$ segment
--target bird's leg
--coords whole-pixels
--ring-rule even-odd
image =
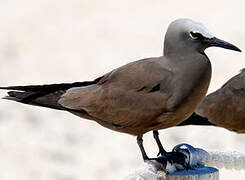
[[[144,162],[146,160],[149,160],[149,157],[147,155],[143,146],[143,135],[139,135],[138,137],[137,135],[137,143],[141,151],[143,158]]]
[[[155,138],[159,148],[159,150],[162,156],[160,156],[156,158],[149,158],[147,155],[143,146],[143,135],[141,135],[137,136],[137,142],[142,154],[143,158],[143,160],[147,163],[149,163],[155,167],[156,169],[165,171],[167,172],[168,170],[166,169],[167,165],[167,162],[171,162],[169,163],[174,164],[176,163],[181,165],[184,164],[185,160],[184,158],[185,156],[184,154],[177,152],[172,152],[168,153],[164,150],[160,141],[158,137],[158,131],[155,131],[154,134],[154,138]]]
[[[164,149],[161,142],[159,138],[159,134],[157,130],[153,130],[153,136],[156,142],[159,149],[158,155],[162,154],[161,155],[163,156],[167,154],[166,150]]]

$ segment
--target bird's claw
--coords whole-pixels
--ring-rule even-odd
[[[144,161],[149,164],[150,164],[157,170],[163,171],[167,173],[170,173],[180,169],[184,169],[184,165],[182,164],[185,164],[186,155],[182,153],[178,152],[168,152],[163,155],[159,156],[156,158],[150,158]]]

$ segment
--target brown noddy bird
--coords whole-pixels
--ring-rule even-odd
[[[234,131],[238,133],[245,133],[245,69],[241,69],[240,73],[230,79],[219,89],[214,92],[207,95],[201,104],[196,110],[194,114],[185,121],[179,125],[211,125],[225,128],[231,131]]]
[[[201,24],[189,19],[178,19],[170,24],[166,33],[164,43],[164,55],[159,57],[154,57],[135,61],[120,67],[92,81],[59,84],[1,87],[1,89],[6,89],[10,90],[5,99],[16,101],[22,103],[67,111],[80,117],[95,121],[101,125],[112,130],[137,136],[137,142],[139,146],[144,160],[149,160],[143,146],[143,134],[152,130],[161,155],[165,155],[166,151],[164,150],[158,137],[158,130],[168,128],[177,125],[189,117],[199,105],[205,96],[210,83],[211,73],[211,64],[208,57],[204,52],[205,49],[212,46],[220,47],[236,51],[240,51],[240,49],[233,45],[217,38],[210,34],[206,28]]]

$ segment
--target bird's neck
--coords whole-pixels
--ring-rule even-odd
[[[206,49],[194,49],[197,48],[199,47],[194,47],[191,45],[186,44],[186,42],[179,41],[178,43],[172,43],[174,42],[167,40],[169,39],[165,39],[164,42],[163,55],[166,57],[176,55],[182,55],[187,56],[194,53],[195,54],[204,54],[204,50]]]

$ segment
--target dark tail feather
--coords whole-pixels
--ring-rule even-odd
[[[12,100],[20,102],[27,97],[35,93],[33,92],[27,92],[13,91],[9,91],[8,94],[9,95],[2,98],[5,99]]]
[[[209,121],[208,120],[208,119],[199,115],[194,112],[190,117],[178,125],[176,126],[180,126],[193,125],[198,125],[213,126],[217,126]]]
[[[22,86],[18,86],[0,87],[0,89],[13,90],[8,92],[8,96],[6,96],[2,99],[14,100],[13,101],[21,102],[21,103],[33,105],[46,107],[61,110],[66,110],[68,109],[64,107],[59,104],[58,101],[60,99],[61,95],[65,93],[65,91],[71,88],[76,87],[88,86],[89,85],[96,84],[102,77],[98,78],[93,81],[78,82],[72,83],[52,84],[48,85],[38,85]]]
[[[95,84],[101,79],[103,78],[103,76],[99,78],[98,78],[93,81],[76,82],[72,83],[68,83],[54,84],[42,85],[38,85],[20,86],[16,86],[0,87],[0,89],[11,90],[23,91],[32,92],[41,92],[39,91],[46,92],[54,92],[58,90],[66,90],[73,87],[77,87],[86,86],[90,85]]]
[[[29,92],[13,91],[9,91],[8,94],[9,95],[2,98],[4,99],[11,100],[26,104],[32,105],[45,107],[60,110],[67,110],[67,109],[59,104],[58,101],[60,97],[66,91],[57,91],[53,93],[43,94],[45,93],[35,92]]]

